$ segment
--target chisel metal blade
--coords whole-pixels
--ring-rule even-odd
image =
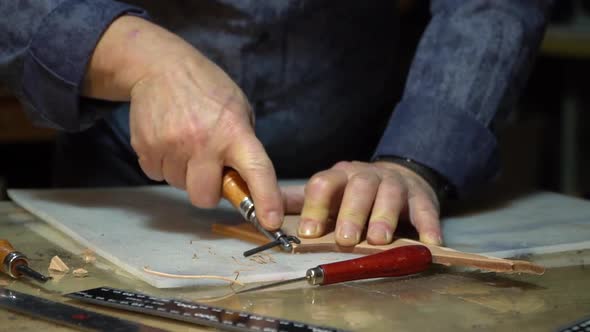
[[[236,292],[236,294],[246,293],[247,292],[263,290],[264,289],[276,287],[288,284],[307,280],[308,279],[307,275],[306,277],[303,277],[285,280],[262,285],[245,289]]]

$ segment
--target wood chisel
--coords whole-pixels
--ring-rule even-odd
[[[282,250],[290,253],[293,249],[292,242],[301,243],[297,237],[285,234],[282,230],[270,231],[266,230],[260,224],[256,216],[255,207],[246,183],[236,171],[230,168],[224,168],[222,192],[223,197],[231,203],[235,208],[239,210],[243,217],[253,225],[256,229],[267,237],[271,242],[262,246],[244,252],[244,256],[247,257],[259,252],[276,246],[280,246]]]
[[[420,245],[410,245],[390,249],[386,251],[353,259],[339,262],[324,264],[318,266],[307,270],[306,276],[272,283],[238,291],[237,294],[258,290],[260,290],[305,280],[312,285],[326,285],[350,281],[386,277],[397,277],[410,275],[422,272],[428,269],[432,262],[432,256],[430,251],[427,247]]]
[[[1,265],[0,270],[13,278],[17,279],[24,276],[43,283],[51,279],[51,277],[45,276],[29,267],[28,258],[23,254],[15,250],[8,240],[0,240],[0,261]]]

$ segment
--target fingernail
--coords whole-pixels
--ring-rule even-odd
[[[369,229],[368,231],[367,238],[371,243],[378,244],[387,244],[391,242],[392,240],[392,236],[391,231],[386,231],[388,230],[384,227],[380,227],[377,225],[372,225]]]
[[[298,232],[300,236],[307,237],[311,237],[318,236],[319,225],[318,223],[311,220],[304,220],[300,223],[299,227]]]
[[[266,218],[266,224],[270,227],[276,229],[280,228],[282,221],[278,213],[274,211],[271,211],[267,213]]]
[[[360,240],[360,233],[357,226],[351,223],[344,223],[339,227],[339,231],[338,234],[341,239],[345,240],[346,244],[352,244],[350,245],[357,244]]]
[[[420,241],[423,242],[427,244],[437,245],[441,245],[442,243],[442,239],[440,235],[439,234],[435,234],[427,233],[420,236]]]

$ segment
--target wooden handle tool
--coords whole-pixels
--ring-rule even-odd
[[[307,270],[305,277],[291,279],[238,291],[237,293],[241,293],[264,289],[286,284],[305,280],[312,285],[326,285],[350,281],[376,278],[387,277],[397,277],[411,275],[425,271],[432,264],[432,257],[431,253],[427,247],[420,245],[411,245],[391,249],[378,253],[344,261],[320,265],[314,268]]]
[[[279,245],[283,251],[291,252],[293,248],[292,242],[301,243],[297,237],[287,235],[281,230],[269,231],[263,228],[260,224],[256,216],[255,207],[247,185],[240,175],[234,170],[227,167],[224,171],[222,185],[222,196],[229,201],[235,208],[239,210],[243,217],[253,225],[256,229],[267,237],[271,242],[262,246],[244,252],[244,256],[247,257],[259,252]]]
[[[26,276],[40,282],[45,282],[52,278],[43,275],[29,267],[27,257],[23,254],[15,250],[8,240],[0,240],[0,261],[1,265],[0,270],[13,278],[17,279],[22,276]]]

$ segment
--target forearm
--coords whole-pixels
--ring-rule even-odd
[[[0,82],[12,90],[12,92],[20,96],[22,95],[22,89],[23,65],[32,39],[36,32],[42,25],[44,20],[53,10],[61,5],[66,0],[40,0],[24,4],[20,1],[0,1],[0,34],[3,36],[0,39]]]
[[[480,122],[485,126],[490,127],[498,115],[498,109],[509,104],[518,93],[527,75],[540,44],[546,24],[551,1],[543,0],[524,0],[520,1],[502,0],[493,1],[477,0],[459,2],[444,0],[431,0],[432,19],[423,36],[409,75],[404,93],[404,98],[425,97],[450,104]]]
[[[84,96],[113,101],[129,101],[132,87],[143,78],[162,69],[159,67],[165,57],[169,62],[182,61],[186,58],[194,58],[195,49],[179,37],[156,25],[139,17],[129,16],[122,16],[113,22],[105,32],[98,43],[93,53],[85,75],[82,90]]]
[[[77,131],[90,127],[104,112],[91,100],[81,98],[80,90],[89,60],[94,49],[103,32],[117,18],[123,15],[148,16],[142,9],[122,2],[107,0],[41,0],[28,2],[20,1],[0,1],[0,33],[6,33],[7,38],[0,38],[0,80],[10,88],[20,100],[31,119],[37,125],[69,131]]]
[[[397,106],[393,116],[375,153],[376,157],[391,155],[412,159],[435,170],[448,180],[461,195],[494,177],[497,173],[499,164],[497,146],[493,125],[500,117],[499,110],[508,105],[518,93],[538,48],[544,30],[549,1],[484,1],[474,0],[464,2],[442,1],[432,1],[433,17],[422,38],[410,71],[402,100]]]

